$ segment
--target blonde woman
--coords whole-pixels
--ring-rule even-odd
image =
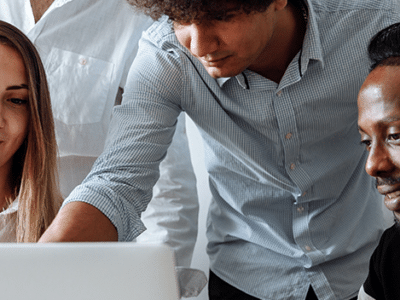
[[[61,203],[61,198],[58,186],[56,168],[56,142],[50,100],[45,73],[38,54],[32,44],[24,34],[10,24],[0,21],[0,212],[0,242],[36,242],[44,231],[51,223]]]

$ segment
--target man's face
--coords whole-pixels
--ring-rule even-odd
[[[361,135],[361,141],[366,147],[369,153],[365,168],[368,174],[376,178],[377,188],[379,192],[385,196],[384,201],[387,208],[395,213],[396,218],[400,220],[400,67],[386,66],[380,66],[370,73],[363,85],[360,91],[358,98],[359,117],[358,121],[359,131]]]
[[[207,71],[213,78],[230,77],[238,75],[245,69],[257,63],[257,59],[267,50],[270,42],[274,34],[274,29],[276,25],[278,12],[284,9],[286,2],[285,0],[275,0],[268,8],[265,12],[255,12],[248,14],[238,11],[229,12],[227,20],[221,21],[205,21],[199,24],[193,23],[181,24],[174,21],[174,28],[176,36],[180,43],[190,51],[203,65]]]

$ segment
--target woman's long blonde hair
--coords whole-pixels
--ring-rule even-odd
[[[13,157],[13,165],[11,179],[13,190],[12,200],[18,197],[17,228],[16,227],[17,242],[36,242],[54,219],[62,200],[58,185],[57,164],[57,150],[50,98],[45,72],[39,56],[34,46],[23,33],[13,26],[5,22],[0,21],[0,44],[10,46],[20,53],[26,69],[28,81],[29,93],[28,109],[29,113],[28,133],[23,144]]]

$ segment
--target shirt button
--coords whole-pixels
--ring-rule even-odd
[[[281,90],[277,92],[277,96],[279,96],[279,98],[282,94],[282,90]]]
[[[300,214],[301,213],[304,211],[304,207],[298,207],[297,210]]]
[[[87,64],[87,60],[83,58],[81,58],[79,62],[81,65],[86,65]]]
[[[307,193],[308,192],[303,192],[302,194],[303,198]]]
[[[294,170],[296,166],[295,165],[293,162],[290,166],[290,169],[293,170]]]
[[[286,139],[290,139],[292,136],[292,134],[291,133],[287,133],[285,136]]]
[[[311,247],[307,245],[306,244],[305,248],[307,251],[311,251]]]

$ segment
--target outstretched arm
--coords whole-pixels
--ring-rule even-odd
[[[166,50],[153,43],[149,40],[143,39],[139,52],[129,72],[123,98],[122,104],[115,107],[109,129],[107,142],[104,151],[96,161],[91,171],[82,184],[76,187],[65,201],[63,206],[55,220],[40,241],[107,241],[112,240],[131,241],[146,229],[140,219],[152,195],[152,189],[159,176],[158,166],[165,156],[174,134],[178,116],[183,109],[181,105],[182,82],[181,55],[177,49]],[[153,30],[158,35],[158,27]]]
[[[72,242],[91,241],[118,241],[118,235],[115,227],[105,215],[92,205],[82,202],[72,202],[65,205],[60,211],[50,226],[42,236],[38,242],[64,242],[68,241]]]

